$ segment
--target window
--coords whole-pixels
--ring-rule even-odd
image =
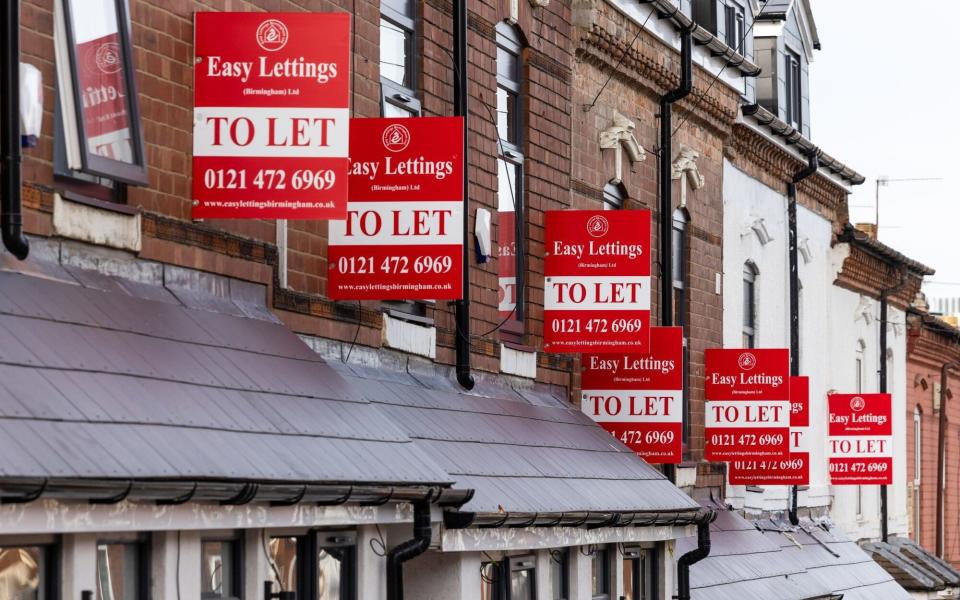
[[[627,197],[626,190],[622,183],[611,181],[604,187],[603,194],[603,206],[604,210],[617,210],[623,208]]]
[[[741,46],[745,44],[744,36],[745,32],[745,17],[743,7],[735,3],[732,3],[725,6],[725,41],[727,46],[742,54],[746,51]]]
[[[521,557],[512,557],[508,559],[510,578],[508,600],[536,600],[536,587],[535,582],[536,578],[535,567],[536,562],[534,556],[525,556]]]
[[[147,184],[146,162],[139,120],[139,111],[130,38],[130,25],[126,0],[57,0],[55,4],[55,42],[60,112],[57,127],[58,141],[62,145],[67,171],[133,184]]]
[[[380,32],[380,54],[381,110],[384,117],[402,117],[419,116],[421,111],[420,102],[415,91],[417,83],[415,8],[416,4],[413,0],[381,0]]]
[[[97,586],[96,600],[143,600],[148,598],[149,576],[147,565],[147,545],[145,540],[137,538],[120,541],[102,541],[97,543]]]
[[[653,600],[656,596],[656,573],[652,550],[637,548],[624,548],[623,553],[623,600]]]
[[[497,181],[498,185],[498,245],[499,311],[501,319],[506,321],[500,332],[520,340],[523,334],[524,255],[523,246],[524,219],[523,196],[524,158],[522,154],[521,45],[516,29],[502,22],[496,28],[497,50],[497,84],[496,117],[498,141]]]
[[[802,95],[801,64],[799,55],[787,49],[785,56],[786,103],[785,108],[785,121],[797,130],[802,130]]]
[[[717,34],[717,0],[692,0],[692,20],[715,35]]]
[[[54,547],[43,545],[22,545],[18,546],[0,546],[0,598],[14,600],[48,600],[57,597],[56,586],[56,565],[52,564],[55,559]]]
[[[567,600],[570,598],[569,585],[569,549],[550,550],[550,577],[552,592],[549,600]]]
[[[241,576],[243,565],[239,541],[231,539],[203,539],[201,543],[201,600],[234,600],[240,598],[242,594],[242,585]]]
[[[505,595],[503,591],[503,579],[501,575],[502,564],[499,562],[483,562],[481,565],[481,589],[480,600],[503,600]]]
[[[354,600],[356,591],[356,576],[355,537],[352,533],[320,531],[301,536],[271,538],[268,547],[271,566],[271,576],[275,591],[289,591],[297,593],[297,598],[315,600]]]
[[[689,443],[690,426],[689,379],[689,349],[686,284],[688,269],[688,241],[687,234],[690,220],[687,211],[683,209],[678,209],[673,213],[672,230],[672,257],[673,297],[674,301],[673,312],[673,324],[683,327],[683,390],[682,395],[683,425],[682,438],[685,445]]]
[[[921,467],[922,463],[921,459],[922,455],[922,413],[918,405],[914,411],[913,424],[914,432],[914,460],[913,499],[913,523],[914,541],[920,543],[921,509],[921,475],[922,471]]]
[[[591,595],[593,600],[610,600],[610,567],[609,552],[607,548],[603,547],[597,547],[591,556]]]
[[[744,348],[756,348],[756,281],[758,273],[756,267],[749,262],[744,264],[743,277],[743,340],[742,344]]]

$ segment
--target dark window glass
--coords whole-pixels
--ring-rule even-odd
[[[610,588],[610,575],[609,552],[606,548],[597,548],[591,556],[591,592],[593,600],[608,600]]]
[[[756,284],[757,272],[754,266],[748,263],[744,265],[743,278],[743,311],[742,315],[743,323],[743,348],[754,348],[756,341]]]
[[[652,550],[634,548],[624,548],[623,577],[624,600],[653,600],[657,595],[655,563]]]
[[[725,42],[731,48],[739,52],[743,53],[741,46],[744,41],[744,26],[745,20],[743,8],[737,4],[729,4],[724,7],[725,17]]]
[[[568,568],[569,560],[569,549],[551,550],[550,571],[550,576],[552,592],[551,600],[568,600],[570,596],[569,591],[569,572]]]
[[[717,34],[717,4],[718,0],[692,0],[692,17],[695,22],[708,30],[715,35]]]
[[[125,543],[97,543],[97,600],[140,600],[146,597],[145,567],[143,558],[144,550],[139,542]]]
[[[64,0],[56,4],[58,25],[55,40],[61,124],[57,131],[61,133],[68,170],[135,184],[147,184],[146,163],[141,133],[130,38],[130,26],[125,0]]]
[[[623,209],[627,195],[626,191],[622,183],[618,183],[611,181],[604,188],[603,193],[604,209]]]
[[[241,597],[240,584],[240,572],[243,566],[240,561],[239,544],[232,540],[203,540],[201,544],[201,600],[222,600],[235,599]]]
[[[331,534],[326,531],[302,536],[273,538],[269,542],[269,555],[272,563],[271,578],[274,584],[274,591],[296,591],[298,598],[317,600],[351,600],[355,598],[356,578],[354,539],[352,535]]]
[[[788,50],[785,59],[786,99],[786,122],[798,130],[802,128],[802,99],[801,62],[799,56],[795,53]]]
[[[689,443],[689,389],[688,350],[689,330],[688,325],[686,284],[688,269],[688,235],[689,218],[685,210],[679,209],[674,212],[672,226],[672,279],[674,304],[673,309],[673,321],[674,325],[683,327],[684,362],[683,369],[683,389],[682,400],[684,417],[682,434],[684,444]]]
[[[0,600],[46,600],[55,596],[48,583],[49,571],[48,558],[48,548],[39,546],[0,547]]]

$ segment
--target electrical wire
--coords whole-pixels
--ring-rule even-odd
[[[370,538],[369,544],[371,551],[378,556],[383,557],[387,554],[385,543],[379,524],[375,524],[378,538]]]
[[[354,337],[349,347],[346,358],[343,358],[342,345],[341,348],[341,362],[346,363],[349,361],[352,352],[356,345],[362,325],[362,304],[358,299],[357,318],[356,322],[357,326]]]
[[[615,66],[589,106],[584,105],[584,112],[588,112],[593,109],[601,95],[611,80],[614,74],[618,72],[626,56],[631,50],[645,28],[650,19],[657,10],[652,8],[646,19],[638,30],[636,35],[629,46],[625,48],[616,66]]]
[[[693,113],[698,109],[701,102],[719,80],[723,73],[729,65],[728,63],[724,65],[713,79],[707,88],[702,94],[698,94],[693,106],[684,116],[681,121],[671,134],[671,137],[675,136]],[[755,17],[741,39],[736,50],[738,53],[742,54],[745,42],[757,21]],[[765,0],[756,15],[760,15],[764,10],[770,0]]]

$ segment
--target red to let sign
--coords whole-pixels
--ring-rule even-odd
[[[828,453],[830,478],[833,485],[893,485],[892,413],[892,399],[890,394],[830,394],[828,398]]]
[[[547,211],[545,219],[544,351],[553,352],[643,352],[649,351],[650,283],[650,237],[651,219],[650,212],[645,210],[619,211]]]
[[[231,218],[342,219],[346,217],[350,73],[350,15],[346,13],[314,13],[198,12],[195,16],[193,218]]]
[[[729,482],[735,485],[809,485],[810,474],[809,451],[809,379],[805,376],[791,376],[789,385],[790,401],[790,426],[789,437],[790,453],[787,459],[756,459],[732,461],[729,466]]]
[[[705,353],[705,391],[706,399],[705,432],[705,454],[708,461],[730,461],[754,459],[789,459],[790,402],[789,397],[789,351],[785,349],[707,349]]]
[[[682,461],[682,432],[683,340],[681,327],[655,327],[650,330],[650,352],[646,354],[629,353],[609,354],[583,354],[581,383],[582,389],[581,410],[649,463],[678,463]]]
[[[414,119],[353,119],[350,133],[349,203],[346,221],[329,221],[328,274],[327,296],[333,299],[363,300],[422,299],[450,300],[462,298],[463,224],[463,119],[458,117],[423,117]]]

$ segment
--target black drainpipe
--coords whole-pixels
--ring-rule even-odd
[[[466,75],[467,69],[467,17],[466,0],[455,0],[453,8],[453,32],[455,81],[454,92],[454,115],[463,118],[462,162],[464,166],[463,183],[463,214],[462,237],[463,250],[462,277],[462,299],[455,302],[455,331],[456,377],[461,386],[468,390],[472,389],[475,384],[471,371],[470,319],[469,234],[469,173],[468,150],[468,80]]]
[[[901,266],[899,283],[891,288],[885,288],[880,291],[880,363],[879,367],[880,373],[880,393],[887,393],[887,343],[888,299],[889,295],[898,291],[906,284],[906,269]],[[881,540],[886,543],[888,539],[888,511],[887,486],[883,484],[880,488],[881,510]]]
[[[2,72],[2,81],[0,85],[0,102],[2,149],[2,174],[0,208],[0,229],[4,246],[18,259],[23,260],[29,255],[29,243],[22,230],[21,193],[21,160],[19,109],[20,15],[20,0],[7,0],[2,11],[3,52],[5,56],[0,60]]]
[[[807,152],[808,165],[796,173],[787,187],[788,195],[789,261],[790,325],[790,339],[791,375],[797,377],[800,373],[800,355],[799,332],[800,325],[799,310],[798,234],[797,227],[797,184],[816,173],[819,167],[818,151],[815,147]],[[790,507],[788,513],[791,524],[795,526],[799,524],[798,511],[798,486],[792,486]]]
[[[426,551],[429,546],[432,535],[430,504],[430,498],[414,502],[413,533],[414,537],[390,550],[387,555],[387,596],[387,600],[403,600],[403,586],[402,567],[403,563],[416,557]]]
[[[672,104],[686,97],[692,90],[693,69],[692,64],[692,30],[688,28],[681,31],[681,70],[679,86],[667,92],[660,100],[659,182],[660,187],[659,222],[660,302],[660,326],[673,326],[673,311],[672,214],[673,210],[672,185]],[[665,473],[671,482],[676,482],[676,469],[673,464],[665,465]]]
[[[711,550],[710,529],[710,524],[716,519],[717,513],[711,510],[703,513],[703,517],[697,524],[697,537],[698,543],[697,548],[686,553],[679,558],[677,570],[678,575],[677,600],[691,600],[690,583],[690,567],[708,556]]]
[[[944,491],[945,483],[944,479],[945,445],[946,426],[947,426],[946,410],[948,375],[949,369],[958,367],[958,363],[952,361],[943,364],[941,369],[940,386],[940,412],[938,430],[938,455],[937,478],[936,555],[943,560],[944,554]]]

